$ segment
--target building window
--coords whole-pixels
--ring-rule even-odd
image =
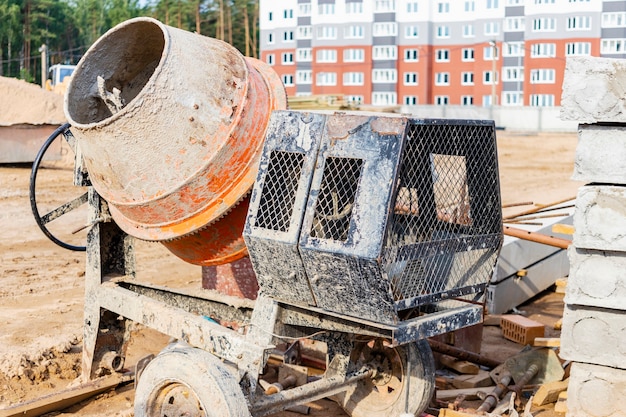
[[[552,18],[538,18],[533,20],[533,32],[551,32],[556,31],[556,19]]]
[[[464,24],[462,27],[462,33],[463,37],[474,37],[475,35],[475,28],[473,24],[471,23],[467,24]]]
[[[503,70],[503,81],[523,81],[524,79],[524,68],[522,67],[505,67]]]
[[[504,92],[503,95],[503,105],[508,106],[522,106],[523,104],[523,94],[520,92]]]
[[[297,48],[296,51],[297,62],[311,62],[312,60],[312,49],[310,48]]]
[[[591,16],[575,16],[567,18],[567,30],[591,30]]]
[[[448,62],[450,61],[449,50],[447,49],[438,49],[436,52],[436,62]]]
[[[601,54],[623,54],[625,51],[626,39],[602,39],[601,42]]]
[[[282,80],[285,87],[293,86],[294,84],[294,79],[293,75],[289,74],[286,74],[282,76]]]
[[[337,37],[337,29],[336,27],[328,26],[321,26],[317,28],[317,38],[320,39],[336,39]]]
[[[364,49],[348,49],[344,50],[343,58],[344,62],[364,62]]]
[[[435,85],[440,86],[446,86],[450,84],[450,74],[447,72],[440,72],[435,74]]]
[[[602,13],[602,28],[622,28],[626,27],[626,12],[614,12],[610,13]]]
[[[497,60],[499,56],[499,48],[490,45],[488,46],[483,47],[483,58],[485,61],[489,61],[494,60],[494,51],[495,53],[495,59]]]
[[[405,28],[405,38],[410,39],[414,38],[418,38],[419,34],[418,26],[416,25],[410,25],[406,27]]]
[[[472,72],[462,72],[461,77],[462,81],[461,82],[462,85],[474,85],[474,73]]]
[[[359,86],[364,85],[364,73],[362,72],[346,72],[343,76],[343,85],[346,86]]]
[[[273,20],[273,12],[269,12],[268,15],[268,20],[271,21]]]
[[[372,73],[372,83],[397,83],[397,71],[394,69],[374,69]]]
[[[508,32],[526,31],[525,30],[525,18],[523,17],[506,17],[504,23],[504,30]]]
[[[494,73],[491,71],[484,71],[483,74],[483,84],[488,85],[490,85],[494,83]],[[495,82],[497,85],[497,71],[495,74]]]
[[[294,9],[285,9],[283,15],[285,19],[292,19],[294,17],[293,10]]]
[[[394,22],[384,22],[380,23],[373,23],[373,36],[397,36],[397,24]]]
[[[462,61],[469,62],[474,61],[474,49],[472,48],[463,48],[462,51]]]
[[[361,2],[346,2],[346,14],[359,14],[363,13],[363,3]]]
[[[486,8],[489,9],[497,9],[499,6],[499,0],[487,0]]]
[[[415,96],[404,96],[404,105],[417,105],[418,101],[417,97]]]
[[[352,106],[356,106],[360,105],[363,101],[363,96],[359,95],[347,95],[349,96],[344,96],[344,100]]]
[[[275,55],[273,54],[268,54],[266,58],[266,60],[267,64],[272,65],[274,65],[275,61]]]
[[[437,5],[437,13],[441,14],[445,14],[450,12],[450,6],[449,2],[439,2]]]
[[[292,31],[287,31],[283,32],[283,41],[286,42],[293,42],[294,40],[294,32]]]
[[[473,96],[462,96],[461,99],[461,104],[465,106],[469,106],[473,105]]]
[[[506,3],[507,6],[511,6],[524,5],[524,1],[526,0],[507,0]]]
[[[524,57],[525,53],[524,46],[524,42],[505,42],[504,45],[503,56],[508,57]]]
[[[407,62],[417,62],[419,59],[419,54],[418,49],[406,49],[404,53],[404,61]]]
[[[436,37],[439,38],[449,38],[450,36],[450,31],[449,26],[443,25],[438,25],[436,31]]]
[[[548,94],[534,94],[530,96],[530,104],[531,106],[542,107],[549,107],[554,106],[554,95]]]
[[[408,2],[407,3],[407,10],[406,8],[407,13],[417,13],[418,11],[418,2],[416,1],[410,1]]]
[[[333,49],[320,49],[316,51],[316,62],[321,63],[332,63],[337,62],[337,51]]]
[[[344,38],[351,39],[360,39],[364,37],[364,29],[362,25],[349,25],[351,26],[345,28],[344,31]]]
[[[397,105],[397,97],[396,93],[392,92],[374,92],[372,95],[372,104],[381,106],[390,105]]]
[[[475,10],[475,1],[473,0],[466,0],[464,3],[464,11],[467,12],[474,12]]]
[[[435,104],[438,105],[448,105],[449,103],[449,97],[447,96],[435,96]]]
[[[493,98],[492,95],[483,95],[482,99],[483,105],[484,107],[488,107],[492,106],[492,102]],[[497,102],[497,97],[496,100]]]
[[[538,5],[545,4],[555,4],[555,0],[534,0],[534,4]]]
[[[591,53],[591,42],[572,42],[566,44],[566,56],[589,56]]]
[[[384,45],[386,46],[373,46],[373,53],[372,60],[397,60],[397,46]]]
[[[486,22],[484,25],[484,35],[491,36],[498,35],[500,31],[500,27],[499,22]]]
[[[292,65],[294,62],[294,54],[292,53],[282,53],[282,64],[285,65]]]
[[[299,16],[311,16],[311,12],[312,8],[311,7],[311,3],[302,3],[298,5],[299,9]]]
[[[318,5],[318,14],[321,15],[334,15],[335,13],[335,4],[333,3],[324,3]]]
[[[268,33],[267,43],[269,44],[273,44],[274,42],[274,34],[272,33]]]
[[[555,84],[555,69],[534,69],[530,71],[531,84]]]
[[[312,70],[298,70],[300,71],[296,71],[296,80],[297,84],[301,85],[306,84],[312,84]]]
[[[316,85],[319,86],[335,86],[337,83],[337,74],[334,72],[321,72],[316,74]]]
[[[395,12],[395,0],[375,0],[374,7],[374,12],[379,13],[391,12]]]
[[[299,26],[297,29],[297,38],[300,39],[312,39],[312,27],[310,26]]]
[[[415,72],[408,72],[404,74],[404,85],[411,86],[418,85],[418,74]]]
[[[535,58],[556,57],[556,43],[538,43],[531,45],[531,58]]]

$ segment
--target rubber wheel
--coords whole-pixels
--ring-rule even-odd
[[[408,413],[418,416],[426,409],[432,397],[435,386],[435,367],[431,349],[427,341],[423,340],[394,348],[385,346],[380,338],[366,343],[357,343],[351,355],[351,361],[358,366],[367,363],[375,364],[377,371],[374,378],[360,381],[357,386],[338,399],[341,406],[351,417],[378,417],[397,416],[404,413]],[[407,379],[407,362],[410,362],[409,375]]]
[[[177,417],[181,416],[228,417],[246,417],[250,416],[246,400],[233,373],[217,358],[206,351],[189,347],[178,347],[166,349],[147,365],[141,375],[136,388],[134,410],[135,417]]]

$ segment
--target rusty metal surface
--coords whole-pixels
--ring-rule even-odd
[[[249,192],[256,174],[256,166],[270,112],[286,106],[286,98],[279,77],[265,64],[255,59],[247,59],[226,43],[170,27],[150,18],[137,18],[123,23],[110,30],[91,47],[78,65],[66,96],[65,111],[84,158],[94,186],[110,205],[111,214],[122,229],[133,236],[148,240],[170,240],[168,248],[189,262],[206,265],[238,259],[246,254],[240,234],[243,223],[241,213],[237,221],[218,221],[233,210]],[[187,242],[182,238],[204,230],[208,227],[225,235],[224,239],[214,238],[205,245],[209,253],[195,249],[199,239]]]

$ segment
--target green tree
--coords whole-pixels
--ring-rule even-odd
[[[12,0],[0,0],[0,20],[2,23],[0,26],[0,60],[3,64],[0,64],[0,76],[5,74],[12,75],[12,69],[13,51],[16,44],[19,50],[19,44],[20,14],[20,6]]]

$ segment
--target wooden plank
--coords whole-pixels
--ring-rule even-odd
[[[122,374],[118,374],[91,381],[84,384],[69,388],[59,392],[48,395],[4,409],[0,411],[0,417],[35,417],[47,413],[67,408],[93,396],[114,388],[120,384],[134,380],[134,373]]]
[[[568,413],[567,412],[567,391],[563,391],[558,395],[558,399],[555,405],[554,409],[555,413],[562,414]]]
[[[445,355],[441,355],[440,362],[447,367],[456,371],[462,374],[470,374],[474,375],[478,374],[479,368],[476,364],[464,360],[460,360],[451,356]]]
[[[558,234],[573,235],[575,231],[574,225],[570,225],[557,223],[552,226],[552,232],[556,234]]]
[[[471,414],[446,408],[441,408],[438,417],[475,417],[478,415],[476,414]]]
[[[533,346],[538,347],[560,347],[560,338],[552,338],[540,337],[536,337],[533,342]]]
[[[569,379],[561,381],[555,381],[544,384],[538,389],[533,398],[533,404],[537,406],[541,406],[547,404],[553,403],[557,401],[561,393],[567,390],[569,382]]]

